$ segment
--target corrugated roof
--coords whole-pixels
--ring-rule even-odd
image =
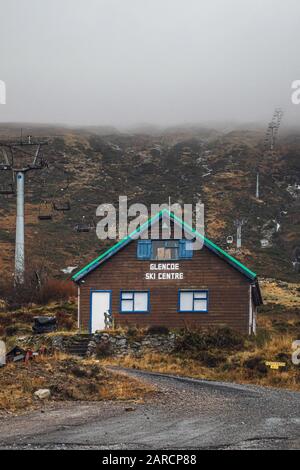
[[[154,216],[150,218],[141,226],[126,237],[118,242],[75,274],[72,278],[73,282],[78,282],[95,269],[128,244],[138,238],[139,234],[146,230],[154,223],[159,220],[164,216],[166,216],[175,222],[181,225],[196,237],[200,238],[204,243],[205,246],[227,262],[251,280],[256,280],[257,275],[236,259],[223,250],[207,238],[198,232],[177,216],[166,209],[164,209]]]

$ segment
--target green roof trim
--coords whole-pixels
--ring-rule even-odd
[[[206,245],[207,245],[213,248],[221,254],[226,258],[231,261],[238,266],[248,273],[251,277],[256,278],[257,274],[252,271],[235,258],[230,255],[225,251],[222,249],[217,245],[191,227],[185,222],[178,218],[175,214],[171,213],[169,213],[170,217],[185,226],[197,236],[203,239]]]
[[[206,246],[212,249],[212,251],[216,252],[223,258],[253,280],[256,279],[257,275],[240,262],[207,238],[194,229],[188,224],[165,208],[154,216],[150,218],[143,224],[127,236],[115,244],[75,274],[71,279],[76,282],[98,266],[101,261],[109,255],[111,256],[121,248],[121,247],[134,240],[134,237],[149,227],[157,220],[159,220],[165,213],[172,221],[172,219],[186,228],[197,237],[201,238],[204,242]]]
[[[164,211],[160,211],[160,212],[148,220],[134,231],[126,237],[125,237],[121,240],[115,244],[87,265],[84,267],[72,277],[73,282],[77,280],[75,279],[85,273],[85,271],[89,270],[94,264],[96,264],[109,254],[111,252],[128,241],[132,239],[133,239],[133,237],[155,221],[156,217],[158,220]]]

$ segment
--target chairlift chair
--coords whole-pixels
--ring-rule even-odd
[[[78,233],[86,233],[90,232],[90,228],[89,225],[85,224],[80,224],[82,223],[75,225],[75,231]]]
[[[72,210],[71,209],[71,205],[70,201],[66,195],[67,194],[65,194],[71,184],[68,180],[66,186],[57,191],[57,193],[54,195],[53,208],[56,211],[64,212]],[[63,193],[63,195],[58,195],[58,192]]]
[[[4,184],[0,185],[0,194],[5,195],[10,195],[14,194],[14,187],[12,183],[8,183],[10,184]]]
[[[42,221],[52,220],[52,208],[51,204],[46,201],[42,203],[41,203],[39,207],[39,211],[38,218],[41,222]]]
[[[86,221],[85,216],[83,216],[82,219],[81,223],[76,224],[74,228],[77,233],[87,233],[91,231],[94,227],[95,226],[87,222]]]
[[[226,240],[227,244],[232,244],[234,240],[233,237],[234,236],[228,236]]]
[[[53,202],[53,209],[56,211],[62,211],[60,212],[70,211],[71,209],[70,201],[66,200],[65,201],[61,200],[58,200]]]

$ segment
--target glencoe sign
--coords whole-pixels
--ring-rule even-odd
[[[145,272],[145,280],[172,280],[174,279],[179,280],[184,278],[183,272],[180,272],[180,267],[179,263],[151,263],[149,267],[149,272]]]

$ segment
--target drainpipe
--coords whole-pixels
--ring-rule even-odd
[[[80,287],[78,284],[78,315],[77,313],[78,321],[78,330],[80,330],[81,329],[80,324]]]

